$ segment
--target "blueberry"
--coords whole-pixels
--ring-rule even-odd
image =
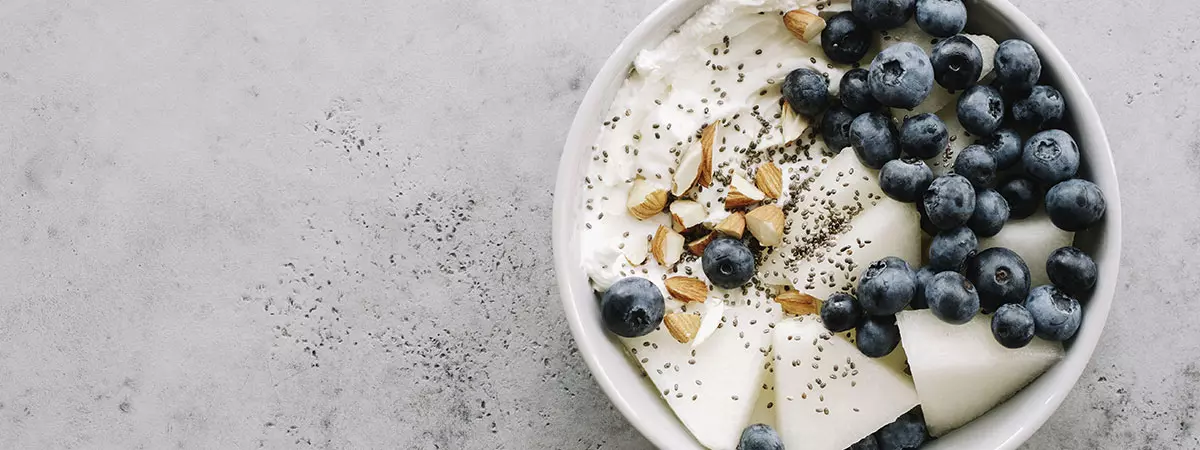
[[[856,329],[856,337],[855,342],[857,347],[864,355],[874,358],[884,357],[891,353],[899,343],[901,337],[893,315],[884,316],[869,316],[860,323]]]
[[[964,29],[967,19],[967,12],[962,0],[916,0],[915,15],[918,26],[927,33],[936,37],[948,37],[956,35]]]
[[[784,446],[778,433],[771,426],[764,424],[754,424],[745,428],[742,433],[736,450],[783,450]]]
[[[1016,131],[1007,128],[1003,128],[996,131],[989,136],[978,140],[976,143],[985,146],[996,162],[996,166],[998,170],[1002,170],[1010,168],[1020,162],[1022,150],[1022,144],[1020,135]]]
[[[871,263],[861,274],[857,288],[857,295],[860,305],[867,314],[877,316],[894,314],[904,309],[911,301],[915,293],[917,280],[915,274],[904,260],[896,257],[887,257]]]
[[[928,254],[930,266],[940,271],[952,271],[959,272],[964,268],[966,261],[976,254],[978,244],[977,237],[973,231],[966,227],[959,227],[953,229],[939,232],[931,241]]]
[[[1066,132],[1059,130],[1048,130],[1037,133],[1028,140],[1024,146],[1022,160],[1025,170],[1035,179],[1043,183],[1052,184],[1072,178],[1077,172],[1080,161],[1080,155],[1078,147],[1074,139]]]
[[[1014,121],[1040,129],[1044,129],[1058,124],[1064,116],[1065,103],[1060,91],[1050,86],[1039,85],[1034,87],[1028,97],[1016,101],[1011,108]]]
[[[844,106],[850,110],[859,113],[863,113],[877,110],[882,106],[871,94],[868,82],[869,73],[866,69],[860,68],[855,68],[845,73],[842,78],[839,85],[839,96]]]
[[[900,146],[903,151],[911,156],[922,159],[930,159],[942,153],[947,147],[949,143],[949,134],[945,124],[937,115],[930,113],[923,113],[905,119],[900,130]]]
[[[856,443],[847,448],[846,450],[879,450],[879,446],[874,436],[875,435],[868,435]]]
[[[992,317],[991,328],[994,337],[1002,346],[1012,349],[1022,348],[1027,345],[1035,335],[1035,324],[1032,314],[1021,304],[1014,303],[1001,306]]]
[[[610,332],[623,337],[637,337],[646,335],[655,330],[662,321],[665,308],[665,300],[657,286],[645,278],[635,277],[626,277],[612,284],[602,296],[600,306],[603,322]]]
[[[1087,180],[1072,179],[1057,184],[1050,189],[1045,196],[1046,210],[1051,220],[1058,228],[1068,231],[1082,231],[1099,222],[1106,210],[1106,203],[1103,193],[1097,185]]]
[[[921,199],[925,191],[933,180],[934,176],[932,170],[922,160],[905,158],[892,160],[886,163],[881,170],[879,175],[881,190],[893,199],[903,202],[911,203]]]
[[[932,222],[928,215],[924,205],[924,200],[915,203],[915,204],[920,216],[920,225],[922,230],[926,235],[931,236],[935,235],[940,231]]]
[[[933,277],[925,288],[925,295],[932,313],[941,320],[951,324],[960,325],[969,322],[980,310],[980,300],[977,292],[973,285],[963,276],[959,272],[947,271],[939,273]]]
[[[1055,286],[1071,295],[1079,297],[1086,293],[1095,285],[1098,275],[1098,267],[1091,257],[1078,248],[1069,246],[1057,249],[1050,254],[1047,260],[1046,268],[1049,279]]]
[[[844,107],[835,105],[829,108],[823,116],[821,126],[822,137],[827,147],[835,151],[839,151],[850,146],[850,125],[856,117],[855,113]]]
[[[891,119],[887,114],[879,112],[870,112],[860,115],[852,121],[850,128],[850,143],[859,159],[864,165],[876,169],[881,169],[885,163],[899,157],[900,152],[896,128]]]
[[[1064,341],[1074,336],[1080,326],[1082,315],[1081,305],[1077,300],[1051,285],[1043,285],[1035,288],[1030,292],[1024,304],[1025,308],[1031,313],[1035,326],[1035,334],[1040,338],[1052,341]]]
[[[929,282],[938,272],[933,266],[924,266],[916,272],[917,282],[917,288],[913,299],[910,303],[910,307],[915,310],[928,309],[928,302],[925,293],[925,287]]]
[[[1000,91],[993,87],[982,85],[975,85],[966,89],[958,100],[957,107],[957,116],[964,129],[968,132],[977,136],[984,136],[989,135],[997,130],[1004,116],[1005,105]]]
[[[857,19],[852,12],[843,12],[833,16],[826,21],[826,26],[821,34],[821,45],[827,57],[832,61],[845,64],[855,63],[862,59],[868,51],[874,39],[871,30]]]
[[[1028,267],[1018,254],[1006,248],[994,247],[982,251],[968,260],[965,275],[975,286],[980,297],[982,309],[986,312],[995,311],[1000,305],[1023,302],[1030,291],[1030,276]]]
[[[977,83],[981,75],[983,64],[983,58],[980,50],[971,40],[961,35],[955,35],[939,42],[932,49],[931,61],[935,75],[935,79],[940,85],[949,90],[961,90]],[[959,0],[950,0],[957,4]],[[932,0],[936,1],[947,1],[945,0]]]
[[[908,42],[901,42],[880,52],[871,62],[868,79],[870,89],[873,96],[884,106],[911,109],[920,104],[931,92],[934,82],[932,65],[928,57],[920,47]]]
[[[783,82],[781,90],[784,97],[794,112],[808,116],[814,116],[819,114],[827,108],[829,102],[828,93],[829,88],[827,79],[820,73],[810,68],[798,68],[789,73]]]
[[[976,191],[976,207],[972,216],[968,221],[968,226],[974,231],[977,236],[986,237],[992,237],[1000,232],[1010,216],[1010,208],[1005,198],[999,193],[990,189]]]
[[[875,436],[881,450],[906,450],[919,448],[928,438],[923,414],[920,409],[916,408],[904,414],[894,422],[885,426],[876,432]]]
[[[1042,197],[1041,191],[1036,182],[1025,176],[1016,176],[1001,184],[997,190],[1005,199],[1010,209],[1010,219],[1024,219],[1036,212],[1040,204]]]
[[[740,240],[728,238],[719,238],[710,243],[705,249],[702,258],[702,268],[709,281],[720,288],[731,289],[742,286],[753,277],[755,270],[754,256],[747,246]]]
[[[954,174],[947,174],[935,179],[926,191],[923,197],[923,205],[930,222],[937,228],[941,230],[949,230],[966,224],[973,213],[975,208],[975,192],[969,181],[960,175]]]
[[[852,296],[846,293],[839,292],[832,295],[821,304],[820,315],[825,327],[831,331],[836,332],[847,331],[856,327],[864,316],[863,312],[856,299]]]
[[[960,175],[967,179],[973,187],[982,189],[989,187],[995,182],[996,162],[986,148],[980,145],[970,145],[961,151],[956,157],[953,168],[955,173]]]
[[[994,73],[996,74],[995,83],[1009,92],[1016,94],[1022,94],[1028,92],[1036,84],[1040,77],[1042,66],[1036,50],[1027,42],[1019,39],[1009,39],[1000,44],[994,57]]]
[[[915,0],[852,0],[851,7],[854,14],[861,22],[874,29],[883,30],[899,27],[905,23],[912,16]]]

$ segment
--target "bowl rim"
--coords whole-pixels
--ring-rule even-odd
[[[1007,0],[966,0],[971,4],[987,6],[1008,23],[1013,32],[1035,46],[1047,69],[1057,74],[1056,86],[1067,100],[1077,140],[1086,135],[1085,167],[1089,168],[1090,179],[1101,186],[1107,202],[1098,260],[1101,275],[1086,308],[1083,325],[1063,359],[1015,396],[964,427],[983,421],[999,428],[979,433],[983,436],[953,438],[954,432],[934,442],[933,448],[953,448],[956,440],[988,445],[975,448],[1015,449],[1045,423],[1073,388],[1089,362],[1102,333],[1116,289],[1122,246],[1122,219],[1118,181],[1109,143],[1097,111],[1081,80],[1059,50],[1036,24]],[[552,224],[555,275],[568,324],[580,353],[598,384],[613,404],[644,437],[660,448],[674,448],[679,444],[661,430],[640,419],[640,414],[623,394],[597,353],[599,345],[613,345],[611,341],[599,342],[585,332],[580,302],[595,297],[571,246],[576,247],[574,218],[578,212],[577,196],[571,194],[580,188],[574,169],[590,154],[584,151],[594,139],[583,140],[598,130],[588,110],[607,111],[612,97],[625,79],[632,62],[639,51],[658,45],[665,31],[681,24],[672,22],[682,15],[684,21],[712,0],[666,0],[628,34],[608,58],[590,85],[572,122],[560,161],[555,185]],[[1035,386],[1046,394],[1036,398],[1024,394]],[[1010,406],[1022,397],[1021,414],[1013,414],[1017,406]],[[991,414],[1003,408],[1002,417]],[[670,419],[679,422],[672,413]]]

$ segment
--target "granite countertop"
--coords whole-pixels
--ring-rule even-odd
[[[252,2],[11,0],[0,5],[0,334],[0,435],[11,448],[650,448],[649,444],[612,408],[583,365],[562,316],[551,265],[550,224],[552,184],[566,129],[589,82],[619,40],[659,3],[655,1],[258,1]],[[1126,243],[1118,297],[1096,357],[1062,407],[1025,448],[1195,448],[1200,445],[1200,334],[1191,305],[1199,294],[1200,201],[1200,112],[1196,106],[1200,2],[1160,2],[1152,8],[1117,0],[1017,1],[1056,42],[1086,83],[1109,130],[1124,194]]]

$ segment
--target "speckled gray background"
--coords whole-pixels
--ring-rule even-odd
[[[561,314],[551,267],[550,232],[551,192],[562,141],[582,94],[612,48],[659,2],[566,0],[514,1],[137,1],[7,0],[0,3],[0,437],[7,448],[512,448],[646,448],[650,446],[609,404],[582,363]],[[1200,240],[1200,123],[1196,100],[1200,3],[1109,0],[1017,1],[1055,40],[1085,80],[1110,133],[1124,192],[1127,238],[1120,293],[1096,358],[1064,406],[1026,448],[1195,448],[1200,445],[1200,332],[1194,327]]]

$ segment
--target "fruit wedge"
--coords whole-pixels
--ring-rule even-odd
[[[952,171],[954,161],[960,151],[973,143],[978,138],[966,132],[957,117],[957,103],[952,103],[941,110],[937,114],[945,123],[949,136],[948,150],[939,155],[926,161],[936,176],[941,176]]]
[[[886,31],[880,38],[880,48],[887,48],[902,42],[909,42],[918,45],[925,51],[927,56],[932,56],[933,43],[938,40],[920,29],[913,19],[904,25],[898,28]],[[961,91],[951,92],[935,82],[932,90],[927,98],[919,105],[911,110],[900,109],[896,108],[892,109],[893,115],[898,119],[923,113],[935,113],[957,101]],[[994,65],[993,61],[998,44],[990,36],[963,34],[979,48],[983,62],[980,75],[981,81],[990,75]]]
[[[1027,218],[1008,222],[998,234],[992,237],[980,239],[979,246],[980,250],[995,247],[1004,247],[1014,251],[1025,261],[1030,271],[1031,287],[1050,283],[1046,271],[1046,262],[1050,253],[1061,247],[1071,245],[1074,240],[1074,233],[1062,230],[1056,227],[1044,212],[1040,211]]]
[[[929,432],[934,436],[940,436],[978,417],[1014,394],[1036,378],[1062,357],[1064,352],[1060,343],[1046,341],[1036,338],[1026,347],[1019,349],[1007,349],[996,342],[990,330],[990,316],[979,315],[965,325],[950,325],[937,318],[929,310],[901,311],[897,317],[903,343]]]
[[[813,450],[842,450],[889,423],[918,404],[917,393],[910,378],[902,372],[864,355],[842,334],[836,335],[826,330],[815,314],[776,323],[774,341],[775,406],[778,428],[786,448]]]

